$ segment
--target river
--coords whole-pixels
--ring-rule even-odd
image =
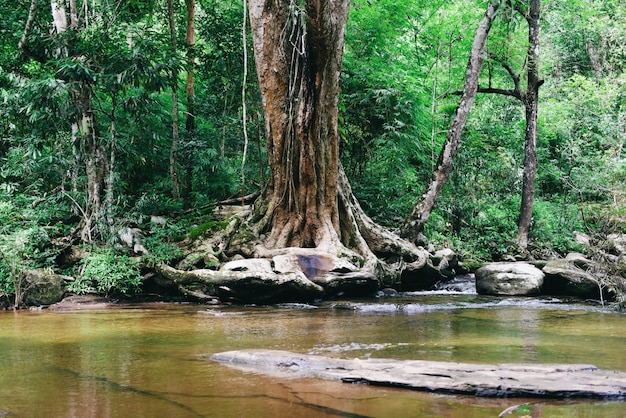
[[[537,363],[584,363],[626,372],[626,315],[595,305],[551,299],[491,298],[472,294],[438,293],[408,293],[399,298],[325,302],[319,305],[286,305],[267,307],[216,307],[163,304],[129,306],[117,309],[69,312],[39,311],[0,312],[0,417],[423,417],[495,417],[509,406],[528,402],[531,417],[626,417],[626,403],[582,400],[493,399],[435,394],[311,379],[283,379],[238,371],[206,359],[208,354],[235,349],[264,348],[332,356],[438,360],[484,363],[514,362]]]

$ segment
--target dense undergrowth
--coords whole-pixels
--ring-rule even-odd
[[[184,256],[178,244],[185,239],[200,239],[225,226],[210,216],[211,203],[260,189],[269,176],[264,145],[262,113],[254,77],[248,77],[248,155],[242,168],[243,149],[241,93],[243,69],[239,3],[209,0],[198,5],[195,130],[181,134],[178,164],[183,191],[175,197],[170,176],[172,101],[168,78],[173,68],[184,69],[181,50],[172,55],[156,2],[146,2],[145,8],[123,10],[108,26],[120,29],[119,36],[95,24],[92,31],[78,34],[75,46],[82,61],[59,57],[48,31],[30,33],[30,56],[16,49],[28,12],[26,6],[0,2],[7,15],[3,21],[0,76],[0,298],[13,301],[26,269],[49,268],[76,278],[70,287],[77,292],[97,292],[110,295],[132,295],[140,287],[142,266],[176,262]],[[451,177],[423,234],[434,247],[452,247],[472,266],[513,257],[545,259],[579,251],[591,256],[610,234],[626,234],[626,76],[624,72],[626,12],[619,1],[595,2],[583,0],[572,3],[546,2],[542,15],[541,77],[546,80],[540,91],[536,196],[529,247],[522,253],[516,243],[523,163],[524,108],[507,96],[479,95],[467,124]],[[356,195],[367,214],[392,230],[411,212],[432,172],[458,98],[450,93],[460,90],[472,35],[483,7],[482,2],[368,1],[353,1],[347,36],[340,103],[341,160]],[[84,149],[73,142],[71,121],[76,115],[69,99],[86,76],[94,98],[97,128],[106,155],[116,152],[107,173],[114,180],[97,222],[99,234],[90,242],[80,242],[79,232],[87,203]],[[497,22],[480,84],[510,89],[510,78],[500,63],[504,56],[521,72],[525,64],[525,24],[510,17]],[[141,228],[146,253],[140,256],[119,243],[119,231],[126,228]],[[87,255],[78,263],[67,263],[67,250],[78,245]],[[127,43],[131,33],[150,34],[151,42]],[[47,26],[49,8],[37,15]],[[182,29],[184,15],[181,2],[177,18]],[[182,77],[177,85],[181,97],[185,95]]]

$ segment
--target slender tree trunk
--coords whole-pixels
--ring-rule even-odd
[[[85,207],[82,211],[83,215],[83,223],[81,231],[81,239],[85,242],[91,242],[100,234],[98,222],[101,213],[105,174],[107,170],[107,158],[102,144],[96,129],[96,119],[93,107],[93,96],[90,85],[85,81],[80,81],[77,87],[70,92],[71,99],[78,112],[77,121],[73,123],[72,134],[77,136],[72,141],[80,146],[75,147],[78,150],[82,149],[85,172],[87,179],[87,195]],[[70,0],[70,25],[69,27],[65,6],[56,0],[51,0],[51,6],[54,26],[56,34],[61,34],[70,29],[79,31],[75,0]],[[67,57],[68,51],[65,46],[59,53]]]
[[[115,173],[116,165],[117,140],[116,131],[116,114],[117,98],[114,94],[111,101],[110,126],[109,167],[105,187],[106,185],[105,196],[105,209],[104,211],[107,223],[111,228],[113,224],[112,212],[114,201],[114,188],[116,172]]]
[[[37,4],[37,0],[31,0],[31,2],[27,19],[23,33],[18,42],[18,51],[24,51],[24,46],[26,42],[28,34],[29,33],[35,18],[36,14]]]
[[[170,177],[172,184],[172,197],[176,199],[180,198],[179,171],[178,153],[179,141],[179,126],[178,91],[178,71],[172,69],[171,80],[172,114],[172,140],[170,152],[170,161],[169,163]],[[172,55],[175,55],[177,51],[176,32],[173,0],[168,0],[168,20],[171,40],[170,44]]]
[[[67,18],[65,8],[62,4],[60,4],[55,0],[51,0],[51,7],[52,11],[53,23],[55,28],[56,34],[60,34],[65,32],[67,30],[68,26]]]
[[[411,214],[401,229],[400,235],[411,241],[416,241],[419,234],[423,229],[430,215],[453,168],[453,161],[460,143],[463,129],[478,89],[478,82],[484,58],[486,41],[492,25],[493,19],[499,5],[489,2],[487,9],[476,31],[471,50],[466,72],[464,88],[455,116],[449,128],[443,148],[439,156],[436,168],[433,173],[425,192],[415,206]]]
[[[244,144],[241,166],[241,192],[242,206],[244,206],[245,194],[245,165],[246,163],[249,140],[247,129],[247,110],[246,93],[248,69],[247,33],[247,0],[243,0],[243,7],[242,37],[243,53],[243,76],[241,93],[242,105],[242,121]]]
[[[88,85],[83,84],[78,92],[76,100],[81,108],[82,115],[79,125],[80,138],[82,139],[85,156],[85,167],[87,179],[87,199],[86,206],[84,210],[85,215],[84,224],[81,234],[82,241],[91,242],[99,236],[101,231],[98,222],[101,215],[102,199],[102,195],[104,192],[104,180],[106,171],[106,156],[98,135],[96,129],[96,122],[91,89]]]
[[[187,108],[186,119],[186,129],[187,133],[193,132],[195,128],[195,107],[194,103],[195,93],[195,0],[186,0],[187,12],[187,28],[186,35],[187,57],[187,68],[186,91],[186,104]]]
[[[538,107],[538,94],[539,88],[544,82],[539,79],[538,72],[539,46],[539,34],[540,0],[530,0],[530,6],[528,11],[525,15],[528,25],[529,36],[527,81],[527,90],[522,96],[526,111],[526,121],[525,144],[522,193],[518,231],[518,244],[523,249],[527,248],[532,219],[532,213],[534,204],[535,186],[535,181],[537,166],[536,146]]]

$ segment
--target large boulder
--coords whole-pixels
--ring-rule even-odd
[[[380,288],[380,283],[374,274],[366,272],[357,272],[331,272],[312,278],[313,282],[321,286],[324,290],[326,297],[351,297],[370,296],[375,295]]]
[[[606,244],[609,253],[618,257],[618,259],[621,258],[626,257],[626,234],[611,234],[607,236]]]
[[[401,291],[419,291],[432,289],[437,283],[449,279],[445,275],[441,273],[440,269],[434,265],[431,259],[427,259],[425,263],[409,263],[405,265],[400,277],[401,287]]]
[[[176,286],[183,294],[200,300],[211,301],[217,296],[225,302],[265,304],[288,302],[310,302],[322,297],[324,292],[323,288],[309,280],[302,272],[278,273],[272,271],[256,270],[259,266],[258,260],[254,259],[240,261],[233,265],[227,265],[219,271],[207,269],[199,269],[188,271],[178,270],[164,264],[157,265],[157,270],[159,274],[155,280],[161,286]],[[244,265],[249,262],[248,267]]]
[[[206,269],[196,269],[189,271],[177,270],[165,265],[156,266],[159,276],[155,280],[159,286],[174,286],[184,294],[202,300],[209,300],[216,297],[225,302],[266,304],[284,302],[309,302],[326,297],[375,295],[381,284],[374,274],[361,271],[347,259],[321,252],[315,249],[287,248],[269,258],[255,258],[241,259],[225,263],[218,271]]]
[[[600,295],[600,289],[598,280],[585,270],[578,266],[587,265],[579,258],[573,258],[567,259],[549,260],[543,268],[545,274],[544,291],[545,294],[568,296],[574,296],[588,298],[598,298]]]
[[[448,248],[444,248],[435,252],[431,258],[434,266],[436,266],[441,274],[447,277],[453,277],[457,273],[456,270],[459,265],[459,259],[457,254],[452,250]]]
[[[539,269],[530,264],[522,262],[500,262],[485,265],[476,271],[476,289],[478,294],[490,295],[513,296],[530,296],[540,294],[544,279],[544,273]]]
[[[47,269],[37,269],[27,270],[24,274],[22,302],[26,305],[31,306],[50,305],[62,301],[65,290],[64,282],[73,280],[73,278],[55,273]]]

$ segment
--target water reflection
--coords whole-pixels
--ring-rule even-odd
[[[166,306],[72,313],[36,312],[0,313],[0,411],[10,411],[16,416],[84,417],[165,416],[187,417],[274,416],[428,416],[471,417],[496,416],[513,401],[444,396],[313,380],[283,380],[243,373],[206,360],[207,354],[234,349],[267,348],[344,357],[378,357],[494,363],[503,362],[558,362],[591,363],[604,368],[626,371],[626,356],[622,355],[626,340],[626,322],[623,315],[598,308],[552,300],[491,299],[465,295],[414,295],[387,301],[331,302],[319,306],[287,305],[276,307],[230,307]],[[544,416],[620,416],[625,404],[576,402],[538,402],[532,407]]]

